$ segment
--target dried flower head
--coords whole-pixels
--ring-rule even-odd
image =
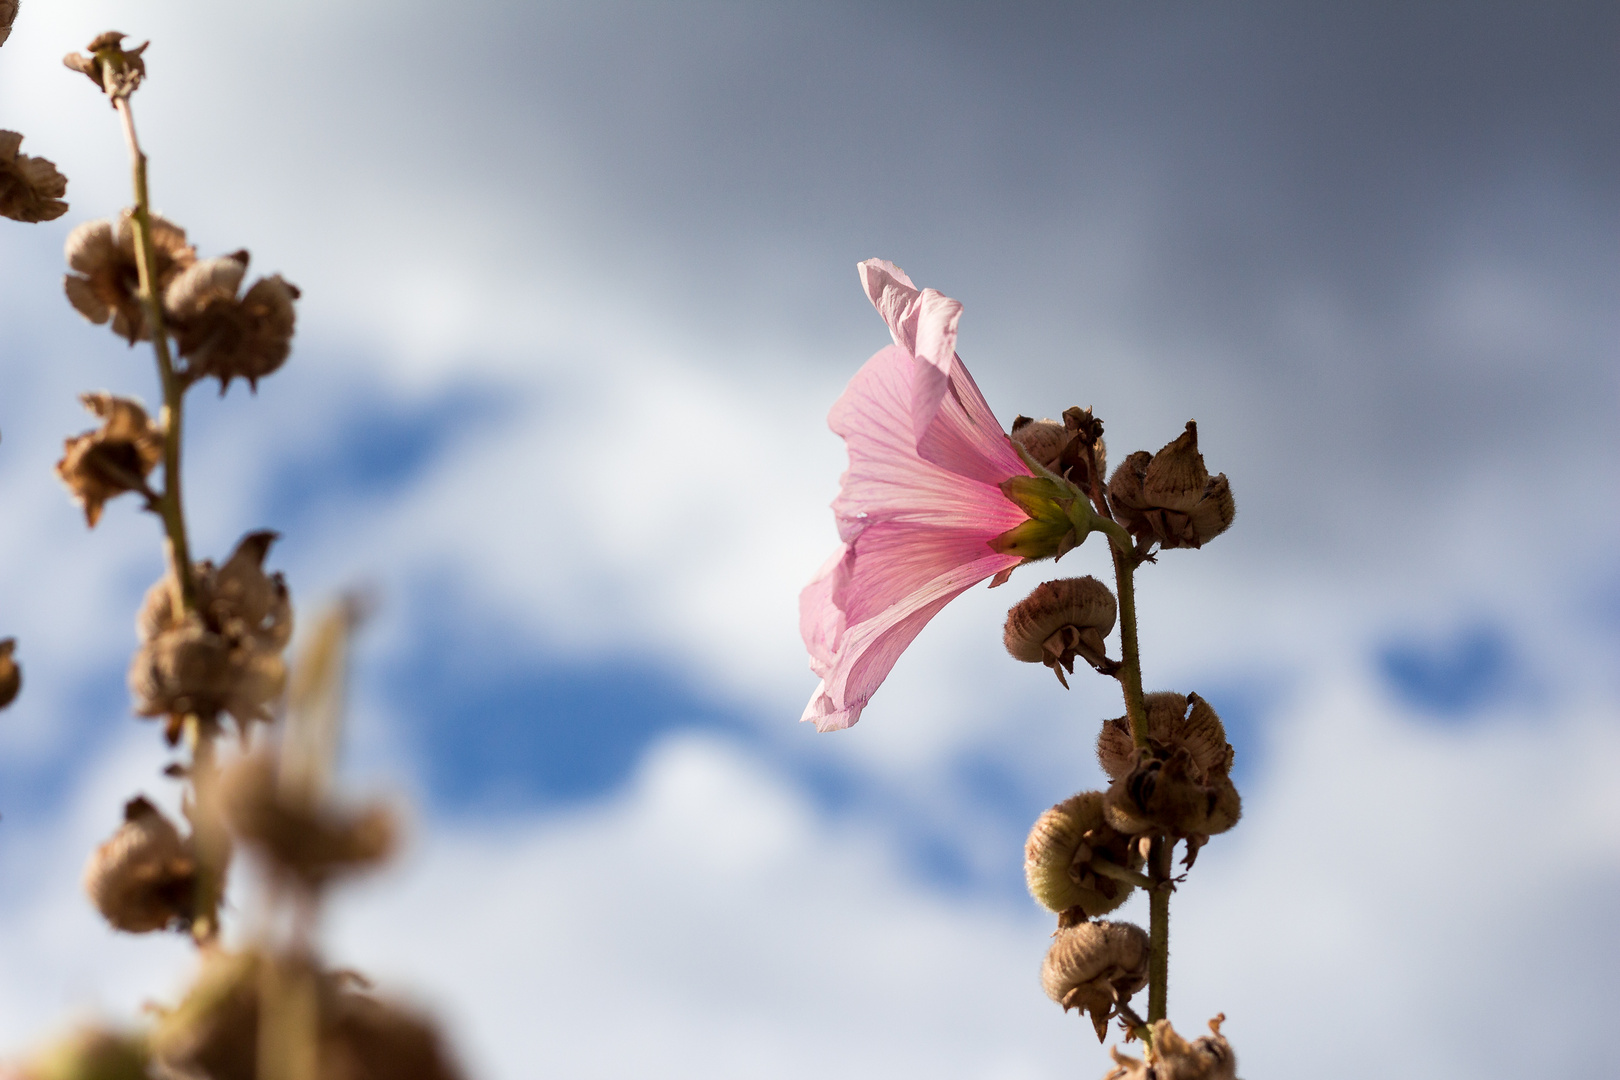
[[[94,38],[87,47],[91,55],[87,56],[71,53],[64,57],[64,65],[73,70],[83,73],[115,102],[119,99],[127,97],[136,90],[144,78],[145,70],[142,55],[150,43],[144,43],[132,50],[126,50],[121,46],[126,35],[116,31],[107,31]]]
[[[1130,455],[1114,473],[1108,484],[1108,499],[1118,521],[1140,541],[1158,543],[1162,548],[1199,547],[1227,529],[1235,516],[1235,504],[1225,474],[1210,478],[1198,448],[1196,422],[1189,421],[1183,434],[1152,456],[1141,450]]]
[[[1241,817],[1241,798],[1226,773],[1204,773],[1184,746],[1169,750],[1157,747],[1139,755],[1131,770],[1111,786],[1105,797],[1105,814],[1111,826],[1132,835],[1163,834],[1188,840],[1186,863],[1191,866],[1198,850],[1210,836],[1229,830]]]
[[[158,809],[141,796],[125,805],[125,821],[110,839],[92,852],[83,874],[84,889],[101,914],[115,928],[135,934],[190,924],[198,869],[191,845]]]
[[[1044,991],[1066,1011],[1077,1008],[1089,1014],[1100,1041],[1106,1036],[1107,1022],[1119,1005],[1147,983],[1150,948],[1148,934],[1135,924],[1099,921],[1087,922],[1057,931],[1040,974]]]
[[[95,324],[111,322],[111,329],[133,345],[136,340],[150,340],[150,332],[140,299],[139,272],[135,251],[135,229],[130,210],[122,211],[116,222],[104,219],[82,223],[71,232],[65,245],[66,260],[74,273],[64,276],[65,291],[74,308]],[[153,214],[151,224],[157,278],[155,287],[160,296],[174,277],[195,262],[195,249],[187,244],[185,230]]]
[[[228,256],[199,261],[174,277],[164,292],[164,303],[181,355],[189,360],[189,378],[216,377],[223,395],[231,380],[242,376],[255,390],[257,380],[277,370],[287,358],[295,326],[294,302],[301,292],[278,276],[258,279],[240,298],[237,294],[249,263],[249,253],[240,251]]]
[[[20,691],[21,681],[20,667],[14,657],[16,638],[0,639],[0,710],[8,707],[15,699]]]
[[[1229,773],[1235,756],[1234,748],[1228,743],[1223,725],[1212,707],[1196,693],[1185,696],[1170,691],[1145,694],[1149,741],[1169,749],[1185,747],[1195,764],[1204,774]],[[1117,717],[1104,722],[1099,735],[1097,750],[1099,764],[1111,780],[1119,780],[1133,768],[1135,750],[1128,717]]]
[[[314,886],[336,874],[376,864],[394,850],[397,829],[393,815],[382,805],[373,805],[352,814],[310,804],[285,790],[275,764],[268,754],[259,753],[234,763],[220,779],[225,818],[232,830],[243,840],[261,849],[277,868]]]
[[[206,958],[201,974],[180,1004],[160,1017],[151,1037],[153,1055],[169,1075],[227,1080],[253,1080],[258,1074],[257,1053],[261,992],[270,973],[282,984],[305,979],[315,986],[316,1009],[317,1069],[311,1080],[455,1080],[461,1074],[451,1063],[440,1036],[428,1021],[411,1011],[359,991],[354,976],[317,970],[306,958],[269,956],[258,952],[229,953],[213,949]]]
[[[3,45],[10,35],[13,24],[17,16],[19,8],[19,0],[0,0],[0,45]]]
[[[129,678],[139,716],[168,716],[167,735],[173,742],[187,713],[212,723],[221,712],[230,713],[243,727],[255,720],[270,720],[269,704],[281,694],[287,672],[281,654],[292,633],[292,608],[283,576],[265,573],[262,566],[276,533],[261,530],[244,536],[226,562],[218,568],[209,560],[193,565],[198,610],[186,614],[178,607],[173,576],[168,574],[149,590],[136,623],[143,644],[132,661]]]
[[[0,130],[0,216],[27,223],[35,223],[53,220],[66,213],[69,205],[62,199],[68,182],[50,160],[18,153],[23,136],[15,131]],[[0,20],[5,17],[5,0],[0,0]],[[9,26],[0,29],[0,42],[9,32]]]
[[[1117,909],[1129,896],[1134,886],[1109,875],[1108,870],[1139,871],[1144,861],[1131,839],[1106,824],[1102,792],[1083,792],[1045,811],[1033,826],[1025,847],[1025,872],[1029,891],[1038,902],[1054,912],[1068,912],[1075,909],[1088,918]]]
[[[148,1055],[144,1040],[138,1036],[88,1027],[62,1038],[39,1052],[16,1074],[0,1071],[0,1075],[15,1076],[17,1080],[148,1080]]]
[[[1077,655],[1100,671],[1109,671],[1116,665],[1106,657],[1104,639],[1112,630],[1116,619],[1116,601],[1110,590],[1097,579],[1087,576],[1043,583],[1009,611],[1004,630],[1004,644],[1011,655],[1022,662],[1043,663],[1054,671],[1062,685],[1068,687],[1065,672],[1072,673]]]
[[[137,491],[151,495],[145,479],[163,457],[164,437],[139,402],[102,392],[82,394],[80,401],[103,422],[100,428],[65,440],[64,455],[55,468],[58,476],[83,506],[88,526],[96,526],[106,501],[124,492]]]
[[[1049,419],[1035,420],[1021,415],[1015,418],[1011,430],[1011,439],[1041,465],[1073,483],[1083,492],[1090,492],[1090,477],[1106,475],[1106,447],[1102,437],[1103,427],[1090,410],[1074,407],[1064,411],[1062,422]]]
[[[1236,1059],[1230,1044],[1219,1030],[1226,1016],[1219,1014],[1208,1022],[1212,1034],[1189,1042],[1180,1036],[1166,1018],[1154,1022],[1152,1042],[1145,1061],[1120,1052],[1117,1047],[1110,1050],[1116,1065],[1103,1080],[1236,1080]]]

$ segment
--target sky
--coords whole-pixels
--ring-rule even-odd
[[[113,112],[59,57],[110,26],[152,43],[136,108],[157,204],[208,256],[241,248],[303,289],[293,358],[256,393],[196,391],[188,416],[187,495],[196,550],[219,557],[248,530],[271,526],[304,623],[344,588],[369,588],[380,603],[358,646],[343,769],[349,791],[408,804],[411,842],[400,862],[338,894],[322,931],[329,957],[434,1010],[473,1077],[892,1077],[1028,1080],[1108,1071],[1090,1027],[1043,998],[1037,977],[1052,921],[1023,891],[1021,841],[1043,808],[1103,781],[1091,751],[1098,722],[1123,711],[1112,682],[1077,678],[1071,691],[1001,649],[1004,611],[1043,579],[1105,570],[1100,543],[958,598],[919,636],[852,731],[821,735],[795,722],[814,684],[797,634],[796,594],[837,542],[829,510],[845,460],[825,411],[888,333],[857,284],[856,262],[881,256],[964,304],[958,350],[1002,422],[1091,405],[1115,456],[1159,448],[1195,417],[1206,458],[1237,495],[1235,526],[1200,552],[1171,551],[1139,576],[1145,682],[1211,700],[1235,743],[1244,820],[1208,846],[1172,904],[1171,1018],[1187,1032],[1223,1011],[1244,1077],[1504,1077],[1602,1070],[1609,1056],[1597,1032],[1619,1002],[1620,524],[1613,479],[1620,456],[1620,152],[1613,4],[573,4],[33,0],[0,53],[0,121],[70,177],[66,218],[0,229],[0,634],[18,637],[26,688],[0,720],[0,1054],[89,1016],[128,1018],[182,990],[192,959],[183,941],[106,930],[78,891],[81,864],[134,792],[174,802],[158,730],[130,716],[124,681],[137,602],[162,568],[156,524],[124,500],[91,532],[51,472],[63,439],[91,425],[75,396],[93,388],[156,398],[150,358],[77,316],[59,291],[67,231],[127,203],[128,168]]]

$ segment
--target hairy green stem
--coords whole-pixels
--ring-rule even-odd
[[[1134,586],[1135,557],[1117,546],[1110,546],[1115,568],[1121,639],[1121,665],[1116,675],[1121,683],[1134,746],[1141,751],[1148,748],[1148,728],[1141,674]]]
[[[1154,837],[1150,859],[1150,873],[1153,883],[1150,895],[1149,1024],[1167,1016],[1167,1001],[1169,921],[1169,902],[1172,889],[1171,877],[1174,841],[1171,837]]]
[[[163,319],[162,305],[158,290],[157,255],[153,242],[146,157],[139,144],[130,103],[125,95],[113,98],[132,159],[135,204],[132,213],[140,298],[156,359],[163,396],[163,405],[159,420],[164,433],[164,488],[155,504],[164,524],[170,567],[179,590],[179,599],[184,610],[195,610],[197,601],[181,494],[181,452],[185,385],[176,374]]]

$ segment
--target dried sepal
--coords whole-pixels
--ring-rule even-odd
[[[9,37],[19,9],[19,0],[0,0],[0,45],[4,44]]]
[[[1226,773],[1209,774],[1200,769],[1184,747],[1170,750],[1155,746],[1146,752],[1139,752],[1131,770],[1112,785],[1105,796],[1105,814],[1110,826],[1131,835],[1163,834],[1189,840],[1188,866],[1208,837],[1231,829],[1241,817],[1241,798]]]
[[[149,492],[145,479],[163,457],[164,435],[137,401],[102,392],[81,394],[83,406],[102,420],[102,427],[65,440],[63,457],[56,466],[57,474],[83,508],[88,526],[96,526],[106,501],[128,491]]]
[[[164,293],[165,309],[181,355],[188,360],[187,376],[192,379],[215,377],[223,394],[233,378],[242,377],[255,389],[257,380],[276,371],[288,357],[296,320],[294,303],[300,291],[277,275],[257,280],[240,298],[237,294],[249,263],[249,253],[241,250],[228,256],[199,261],[171,281]]]
[[[1236,1080],[1236,1059],[1230,1043],[1220,1031],[1225,1015],[1220,1014],[1209,1021],[1211,1035],[1201,1037],[1190,1042],[1179,1035],[1167,1019],[1156,1020],[1152,1026],[1152,1042],[1145,1060],[1122,1053],[1117,1047],[1109,1049],[1116,1066],[1102,1080]]]
[[[1024,866],[1029,893],[1042,905],[1059,914],[1076,909],[1084,916],[1094,917],[1116,909],[1128,898],[1134,886],[1106,873],[1111,867],[1139,872],[1144,861],[1129,838],[1106,824],[1102,792],[1083,792],[1045,811],[1034,825],[1026,842]]]
[[[70,233],[65,245],[66,258],[72,273],[64,277],[64,290],[73,307],[94,324],[111,323],[111,329],[131,343],[150,339],[150,330],[140,299],[140,276],[135,251],[135,225],[131,211],[125,209],[116,220],[102,219],[82,223]],[[186,243],[185,229],[153,214],[150,221],[157,276],[156,288],[160,296],[174,277],[195,262],[195,249]]]
[[[0,130],[0,216],[27,223],[37,223],[57,219],[67,212],[69,206],[62,198],[66,190],[67,180],[50,160],[19,153],[24,136],[14,131]],[[4,0],[0,0],[0,18],[4,17]],[[0,41],[9,29],[0,29]]]
[[[1107,1023],[1119,1003],[1126,1002],[1148,982],[1150,943],[1147,933],[1133,923],[1094,921],[1058,930],[1044,962],[1041,975],[1042,987],[1050,998],[1067,1010],[1078,1009],[1088,1014],[1101,1042],[1106,1037]]]
[[[1090,494],[1092,476],[1106,476],[1106,447],[1102,437],[1103,425],[1089,410],[1075,407],[1064,411],[1062,422],[1047,419],[1037,420],[1021,415],[1014,419],[1010,438],[1040,464],[1073,483],[1084,493]]]
[[[71,53],[64,57],[64,65],[85,75],[115,102],[121,98],[126,98],[138,88],[145,75],[143,54],[150,43],[146,42],[131,50],[125,50],[121,44],[127,35],[115,31],[107,31],[94,38],[87,47],[90,55]]]
[[[190,925],[198,867],[190,841],[182,838],[174,825],[146,799],[140,796],[125,805],[125,821],[111,838],[94,850],[85,867],[82,885],[97,909],[114,928],[133,933],[142,933]]]
[[[1235,756],[1220,719],[1208,702],[1195,693],[1187,696],[1172,692],[1155,692],[1144,695],[1150,742],[1169,748],[1185,747],[1197,767],[1206,774],[1229,773]],[[1121,716],[1104,722],[1098,737],[1097,752],[1099,764],[1110,780],[1118,780],[1131,770],[1134,760],[1135,748],[1128,717]]]
[[[21,685],[21,670],[14,656],[16,645],[16,638],[0,639],[0,710],[7,707],[17,698]]]
[[[314,1080],[456,1080],[460,1075],[433,1024],[412,1011],[360,991],[352,975],[318,970],[306,957],[273,956],[257,951],[230,953],[217,949],[208,951],[200,974],[178,1006],[159,1015],[150,1039],[152,1054],[167,1076],[208,1077],[217,1080],[253,1080],[257,1075],[261,996],[266,985],[291,985],[301,982],[314,987],[317,1061]]]
[[[393,814],[379,804],[351,812],[311,805],[285,791],[271,756],[259,753],[234,763],[221,778],[222,805],[227,824],[238,837],[262,851],[277,869],[314,886],[337,874],[374,865],[390,855],[395,845],[397,828]]]
[[[145,1039],[138,1035],[98,1028],[83,1028],[53,1042],[37,1052],[15,1072],[0,1068],[0,1075],[9,1080],[149,1080],[148,1062],[149,1057]]]
[[[1021,661],[1046,664],[1067,688],[1066,672],[1073,673],[1076,656],[1099,670],[1110,670],[1114,665],[1106,656],[1104,639],[1113,629],[1118,608],[1112,593],[1098,579],[1088,576],[1043,583],[1009,611],[1004,629],[1004,643],[1010,655]]]
[[[1183,434],[1153,455],[1140,451],[1132,453],[1114,473],[1108,484],[1108,501],[1117,520],[1142,543],[1158,543],[1161,548],[1199,547],[1230,527],[1236,507],[1224,473],[1210,478],[1197,445],[1197,423],[1189,421]]]

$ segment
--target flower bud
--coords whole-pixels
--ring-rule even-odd
[[[1040,974],[1044,991],[1066,1011],[1077,1008],[1089,1014],[1100,1041],[1105,1037],[1108,1019],[1115,1013],[1117,1003],[1125,1002],[1147,983],[1150,947],[1149,935],[1134,923],[1088,922],[1057,931]]]
[[[83,876],[84,889],[98,910],[114,928],[136,934],[163,929],[173,925],[190,925],[196,881],[196,863],[189,841],[183,840],[173,824],[145,798],[139,797],[125,805],[125,823],[89,857]]]
[[[15,699],[20,691],[21,681],[20,667],[14,658],[16,643],[15,638],[0,639],[0,710],[8,707]]]
[[[1108,500],[1118,522],[1141,541],[1157,542],[1161,548],[1199,547],[1230,526],[1236,508],[1225,474],[1210,478],[1198,448],[1196,422],[1189,421],[1183,434],[1152,456],[1143,451],[1133,452],[1115,472],[1108,485]]]
[[[76,227],[66,240],[65,253],[72,272],[64,278],[64,289],[73,307],[94,324],[111,322],[111,329],[132,344],[138,340],[149,340],[151,335],[138,294],[140,277],[135,254],[135,225],[130,211],[126,210],[114,221],[104,219],[86,222]],[[171,280],[195,261],[195,249],[187,244],[185,230],[153,214],[150,219],[157,278],[155,285],[160,295]]]
[[[237,292],[248,265],[249,253],[241,250],[229,256],[199,261],[174,277],[164,291],[164,306],[181,355],[189,360],[188,378],[215,377],[223,394],[233,378],[242,377],[255,389],[257,380],[277,370],[287,358],[295,324],[293,302],[300,294],[298,289],[278,276],[260,279],[238,299]]]
[[[83,507],[89,528],[96,526],[106,501],[127,491],[147,491],[146,478],[164,455],[164,436],[137,401],[104,393],[83,393],[81,403],[104,422],[101,427],[65,441],[64,455],[55,468],[58,476]]]
[[[1152,1043],[1145,1061],[1122,1053],[1115,1047],[1110,1051],[1116,1066],[1103,1080],[1236,1080],[1235,1055],[1228,1041],[1219,1031],[1225,1017],[1221,1014],[1208,1022],[1212,1034],[1189,1042],[1176,1033],[1168,1019],[1154,1021]]]
[[[1207,775],[1229,773],[1235,752],[1227,740],[1223,725],[1212,707],[1196,693],[1186,697],[1172,692],[1156,692],[1144,695],[1148,721],[1148,741],[1171,749],[1185,747],[1198,769]],[[1111,780],[1118,780],[1131,770],[1134,762],[1135,748],[1128,717],[1117,717],[1104,722],[1099,735],[1097,750],[1099,764]]]
[[[392,813],[378,804],[351,814],[309,804],[284,792],[274,763],[268,755],[260,753],[234,763],[220,779],[226,823],[240,838],[260,849],[277,867],[314,886],[339,873],[375,864],[390,855],[395,845],[397,827]]]
[[[19,148],[24,136],[14,131],[0,130],[0,216],[27,223],[37,223],[57,219],[67,212],[68,204],[63,199],[68,181],[49,160],[19,153]],[[4,17],[6,0],[0,0],[0,18]],[[9,31],[9,27],[0,27],[0,42]]]
[[[1009,653],[1019,661],[1045,663],[1067,688],[1064,672],[1072,673],[1077,655],[1101,671],[1110,667],[1103,639],[1112,631],[1116,616],[1116,603],[1111,591],[1094,577],[1084,577],[1045,582],[1009,611],[1004,630],[1004,643]]]
[[[1138,872],[1144,861],[1130,840],[1105,823],[1102,792],[1087,792],[1075,795],[1043,813],[1032,829],[1025,846],[1025,872],[1029,890],[1035,899],[1050,910],[1061,913],[1077,908],[1087,917],[1096,917],[1122,905],[1134,887],[1098,871],[1099,863]]]

